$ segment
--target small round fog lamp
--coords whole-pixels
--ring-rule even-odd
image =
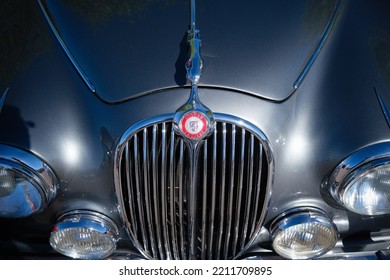
[[[115,224],[107,217],[98,213],[89,211],[75,211],[70,213],[63,215],[53,229],[50,238],[50,243],[53,248],[60,253],[69,257],[79,259],[103,259],[111,255],[116,248],[116,244],[118,237],[118,230]]]
[[[271,225],[272,245],[276,253],[285,258],[292,259],[309,259],[317,257],[326,253],[332,249],[336,243],[337,239],[337,233],[335,227],[327,217],[323,211],[313,208],[300,208],[298,209],[294,209],[279,216]]]

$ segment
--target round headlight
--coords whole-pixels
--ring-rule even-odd
[[[50,238],[50,244],[55,250],[62,254],[72,258],[83,259],[102,259],[111,255],[116,248],[116,244],[118,237],[118,230],[115,224],[107,217],[95,212],[87,211],[75,211],[60,217],[59,221],[53,229]]]
[[[290,211],[281,215],[271,224],[272,246],[276,253],[285,258],[292,259],[310,259],[325,254],[333,248],[337,241],[337,233],[334,226],[321,210],[310,208],[298,208]]]
[[[335,169],[330,178],[330,191],[333,198],[341,205],[347,209],[358,214],[365,215],[381,215],[390,213],[390,143],[380,143],[361,150],[355,153],[346,159]]]
[[[13,218],[26,217],[32,214],[43,210],[51,201],[55,197],[56,191],[58,185],[57,180],[52,170],[48,166],[35,156],[25,151],[4,145],[0,145],[0,216],[3,217]]]
[[[373,167],[361,173],[347,184],[341,193],[342,202],[346,208],[356,213],[364,215],[378,215],[390,213],[390,165],[386,164],[377,167]]]

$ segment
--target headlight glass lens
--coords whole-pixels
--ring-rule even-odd
[[[45,198],[43,197],[39,186],[35,182],[31,181],[25,176],[9,168],[3,167],[0,166],[0,216],[5,217],[14,218],[25,217],[30,215],[41,209],[43,203]]]
[[[285,258],[292,259],[308,259],[320,256],[326,253],[332,249],[336,243],[337,239],[337,233],[333,225],[326,217],[321,214],[303,211],[295,213],[282,218],[274,223],[271,229],[272,237],[273,241],[272,245],[276,253]]]
[[[61,220],[53,229],[50,239],[50,243],[53,248],[60,253],[69,257],[79,259],[102,259],[108,257],[116,248],[117,230],[114,224],[106,218],[102,218],[103,216],[96,213],[96,217],[92,214],[88,213],[89,214],[76,214],[68,216]]]
[[[372,168],[364,172],[352,181],[346,186],[342,195],[342,201],[346,208],[356,213],[366,215],[378,215],[390,213],[390,165],[388,164]]]

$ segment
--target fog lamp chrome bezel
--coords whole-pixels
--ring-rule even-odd
[[[57,223],[53,228],[50,238],[50,245],[58,252],[66,256],[76,259],[103,259],[108,257],[115,251],[117,242],[119,238],[119,232],[117,226],[111,219],[104,215],[93,211],[85,210],[77,210],[66,213],[59,218]],[[106,242],[107,247],[103,249],[99,249],[103,242]],[[74,243],[74,239],[78,241],[82,239],[79,244]],[[91,235],[95,236],[90,240],[88,240]]]
[[[328,191],[335,202],[342,207],[357,214],[370,216],[390,214],[390,200],[389,205],[386,209],[377,208],[373,207],[357,208],[349,204],[348,193],[353,184],[374,172],[380,168],[387,166],[390,168],[390,142],[383,142],[366,147],[350,155],[337,166],[329,177],[327,184],[323,185],[328,189]],[[390,197],[390,187],[389,189],[389,193],[388,197]]]
[[[24,180],[24,184],[25,190],[21,191],[16,194],[11,192],[7,193],[0,197],[0,203],[2,203],[3,208],[0,212],[0,217],[13,218],[23,218],[42,211],[53,201],[56,196],[58,187],[58,181],[54,172],[48,165],[36,156],[31,153],[8,145],[0,144],[0,167],[3,171],[8,173],[20,180]],[[39,197],[39,202],[32,205],[27,205],[32,203],[29,199],[29,191],[34,191],[35,195]],[[8,197],[9,201],[6,200]]]
[[[338,236],[336,228],[332,221],[327,217],[325,212],[319,209],[311,207],[302,207],[289,210],[276,217],[270,226],[270,230],[272,241],[272,246],[275,252],[281,256],[288,259],[310,259],[318,257],[325,254],[333,248],[337,242]],[[306,250],[298,243],[294,243],[293,241],[295,237],[300,237],[296,240],[303,240],[306,242],[313,242],[312,244],[308,243],[308,249]],[[328,233],[328,240],[317,240],[316,236],[320,236]],[[311,231],[306,232],[298,227],[311,227]],[[293,243],[286,244],[286,241],[290,241]],[[294,233],[294,228],[296,231],[295,235],[290,233]],[[314,235],[316,229],[318,233]],[[280,241],[284,239],[284,243]]]

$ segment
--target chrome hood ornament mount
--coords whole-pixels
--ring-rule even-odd
[[[191,0],[191,25],[188,31],[188,42],[190,50],[189,51],[190,54],[185,66],[187,73],[187,79],[191,84],[191,93],[187,102],[177,110],[174,118],[175,130],[191,143],[192,148],[196,148],[197,144],[203,139],[210,135],[213,131],[215,126],[215,122],[213,114],[209,108],[208,108],[200,102],[198,92],[198,84],[201,76],[201,72],[203,64],[200,52],[201,42],[200,32],[196,27],[196,23],[195,19],[196,13],[195,0]]]
[[[185,138],[189,144],[190,158],[191,159],[190,166],[189,191],[188,196],[189,198],[188,205],[189,212],[188,219],[189,259],[196,259],[196,254],[197,218],[197,201],[198,187],[197,176],[200,148],[200,143],[205,139],[212,134],[215,129],[215,121],[214,116],[211,110],[201,103],[198,94],[198,85],[203,64],[200,52],[201,42],[200,32],[196,27],[196,0],[191,0],[191,23],[187,39],[189,47],[189,57],[186,63],[187,79],[191,84],[191,92],[188,101],[176,111],[173,121],[174,125],[174,130]]]

